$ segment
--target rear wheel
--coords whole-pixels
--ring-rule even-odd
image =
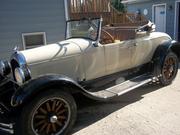
[[[68,93],[60,91],[48,91],[38,96],[27,106],[23,109],[22,114],[22,120],[21,124],[22,134],[25,135],[66,135],[71,129],[74,124],[76,117],[77,108],[74,100],[72,96]]]
[[[177,55],[172,52],[169,52],[166,57],[163,63],[163,65],[161,71],[162,76],[160,78],[160,80],[159,78],[161,84],[165,86],[171,84],[172,82],[175,78],[177,74],[178,70],[178,59]]]

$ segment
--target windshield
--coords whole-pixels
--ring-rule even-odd
[[[100,19],[83,19],[81,20],[72,20],[67,22],[67,33],[66,37],[67,39],[70,38],[85,38],[90,39],[95,41],[96,39],[97,41],[99,28]]]

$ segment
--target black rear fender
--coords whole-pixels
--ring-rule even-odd
[[[168,41],[166,42],[162,43],[164,44],[159,45],[154,54],[153,58],[152,62],[153,60],[153,71],[155,76],[157,76],[161,74],[161,69],[163,65],[163,63],[167,55],[170,51],[174,52],[178,57],[180,61],[180,43],[179,43],[175,41]]]
[[[172,52],[173,52],[178,56],[179,62],[180,60],[180,43],[175,41],[174,40],[170,48]]]

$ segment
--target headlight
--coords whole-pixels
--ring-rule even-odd
[[[9,74],[10,74],[11,70],[11,67],[9,62],[8,61],[4,61],[0,60],[0,75],[5,76]]]
[[[30,70],[26,67],[20,67],[22,68],[17,67],[14,72],[14,76],[16,81],[20,84],[22,84],[30,79],[31,79]]]

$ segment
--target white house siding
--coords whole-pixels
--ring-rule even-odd
[[[65,17],[64,0],[1,0],[0,3],[0,59],[4,59],[4,58],[8,59],[14,47],[15,46],[19,46],[20,49],[23,49],[22,37],[22,33],[44,32],[46,33],[47,42],[48,44],[50,43],[57,42],[64,39],[65,35]]]
[[[146,17],[150,20],[152,21],[152,6],[155,4],[160,4],[165,3],[167,4],[166,17],[167,15],[166,20],[166,33],[168,33],[173,39],[174,37],[174,27],[175,11],[175,0],[154,0],[144,1],[142,0],[143,2],[134,3],[130,4],[127,5],[128,11],[129,12],[135,12],[139,9],[143,15],[144,8],[145,9],[149,10],[148,11],[148,15]],[[172,6],[172,8],[170,11],[169,6]]]

